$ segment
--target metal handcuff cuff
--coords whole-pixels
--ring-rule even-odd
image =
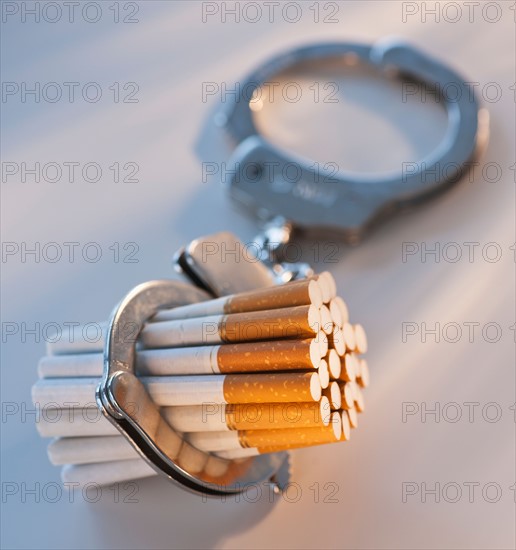
[[[420,169],[407,176],[358,177],[340,173],[318,184],[308,163],[287,155],[261,137],[255,125],[248,101],[241,95],[216,116],[216,120],[238,143],[231,160],[234,170],[229,186],[229,194],[268,222],[258,241],[263,245],[272,242],[285,244],[295,229],[310,234],[338,234],[345,240],[354,241],[379,220],[399,209],[419,203],[445,190],[458,180],[487,139],[487,113],[472,96],[465,82],[452,70],[409,46],[390,40],[384,40],[370,46],[351,43],[322,44],[304,47],[281,54],[256,69],[241,86],[240,90],[257,90],[273,76],[302,62],[338,58],[350,64],[366,64],[382,72],[413,80],[433,89],[441,90],[451,83],[460,90],[459,99],[452,101],[442,98],[447,111],[448,127],[440,145],[419,164]],[[135,374],[135,345],[119,341],[118,331],[126,323],[136,323],[140,328],[159,310],[270,285],[308,275],[309,267],[281,265],[280,248],[274,249],[258,262],[216,262],[202,258],[203,243],[224,242],[231,248],[239,241],[227,232],[193,241],[176,255],[176,267],[189,279],[191,284],[174,281],[151,281],[136,287],[124,298],[111,316],[104,356],[104,373],[96,393],[97,404],[107,419],[126,437],[145,460],[156,470],[185,488],[207,495],[239,494],[251,483],[269,482],[276,492],[283,490],[289,482],[289,457],[287,452],[268,454],[237,461],[228,461],[219,473],[211,455],[206,458],[206,467],[201,471],[191,472],[179,457],[199,452],[169,426]],[[281,167],[290,162],[296,162],[300,169],[300,181],[317,188],[315,195],[299,193],[299,185],[281,180]],[[278,166],[277,176],[264,178],[262,168],[266,162]],[[444,174],[439,165],[450,167]]]

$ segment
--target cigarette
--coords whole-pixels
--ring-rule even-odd
[[[326,356],[329,348],[329,342],[328,337],[323,331],[319,331],[315,339],[319,344],[320,352],[320,356],[321,358]]]
[[[354,400],[356,411],[360,413],[364,412],[365,408],[365,403],[362,391],[356,383],[351,383],[354,384],[353,388]]]
[[[355,381],[357,375],[358,363],[357,359],[354,353],[346,353],[341,359],[341,372],[339,377],[340,381],[349,382]]]
[[[320,401],[322,390],[318,374],[314,373],[282,373],[224,375],[223,390],[223,401],[227,403],[280,403],[301,402]]]
[[[42,408],[36,423],[37,430],[41,437],[80,437],[103,436],[113,436],[119,434],[118,430],[106,419],[96,405],[84,408],[70,408],[66,409],[58,408]]]
[[[139,458],[139,454],[125,438],[119,435],[114,436],[100,437],[75,437],[55,439],[48,444],[47,451],[50,462],[54,465],[77,464],[83,464],[96,463],[117,460],[127,460]]]
[[[337,294],[337,289],[335,280],[329,272],[325,271],[315,276],[320,286],[322,292],[323,302],[328,305],[334,297],[335,298]]]
[[[327,425],[330,419],[330,409],[328,400],[323,397],[319,402],[297,403],[261,403],[222,405],[208,404],[204,406],[178,407],[167,407],[162,409],[162,414],[171,426],[178,431],[183,432],[226,431],[254,429],[288,428],[295,427],[311,427],[322,424]]]
[[[353,408],[345,411],[343,411],[347,413],[350,425],[351,428],[354,429],[358,427],[358,416],[357,412],[355,408]]]
[[[221,345],[141,350],[137,352],[136,368],[140,375],[155,376],[260,372],[294,370],[313,370],[318,368],[323,349],[316,338],[304,340],[279,340]],[[90,354],[58,355],[46,356],[41,359],[38,366],[38,373],[41,378],[60,377],[93,377],[102,375],[104,359],[102,353]]]
[[[329,440],[322,443],[298,443],[257,448],[253,447],[249,448],[243,448],[214,452],[215,455],[224,459],[235,460],[257,456],[263,454],[281,452],[323,444],[332,443],[336,441],[344,440],[343,435],[344,430],[348,434],[347,439],[349,439],[349,425],[347,421],[342,422],[342,416],[338,413],[334,413],[335,415],[331,424],[335,441],[330,434]]]
[[[49,355],[98,353],[103,351],[106,339],[108,328],[108,322],[103,322],[99,323],[90,323],[86,325],[78,326],[63,330],[50,339],[47,343],[47,354]]]
[[[90,484],[105,485],[156,476],[157,472],[141,458],[137,459],[105,461],[97,463],[81,464],[66,464],[61,471],[61,478],[64,483],[80,487]],[[214,456],[208,456],[185,444],[181,460],[185,467],[185,460],[188,460],[188,472],[193,473],[203,471],[213,478],[217,478],[225,474],[229,466],[229,462]],[[194,454],[188,457],[188,453],[193,450]]]
[[[330,381],[330,376],[328,364],[326,360],[322,359],[320,362],[319,366],[318,373],[320,384],[322,389],[326,389],[329,385]]]
[[[322,305],[320,309],[320,319],[321,325],[320,327],[324,333],[328,335],[332,334],[333,329],[334,325],[331,314],[329,309],[326,305]]]
[[[309,427],[320,424],[327,425],[330,417],[330,405],[327,398],[323,397],[319,402],[299,403],[274,403],[235,405],[208,403],[203,405],[162,407],[161,415],[176,432],[191,432],[278,428],[300,426]],[[110,423],[96,407],[87,408],[59,409],[43,409],[36,424],[40,436],[57,438],[113,436],[120,432]]]
[[[334,349],[330,349],[326,358],[331,378],[335,380],[339,378],[341,374],[341,370],[342,370],[340,357]]]
[[[368,348],[367,341],[367,337],[364,328],[359,324],[355,324],[353,327],[354,330],[356,351],[361,354],[366,353]]]
[[[313,304],[316,308],[320,308],[324,302],[320,285],[314,278],[310,280],[304,280],[227,296],[220,298],[192,304],[158,312],[150,321],[166,321],[238,313],[242,313],[300,306]]]
[[[347,322],[343,325],[342,329],[344,342],[346,349],[353,352],[356,348],[355,332],[353,326]]]
[[[184,434],[188,441],[197,448],[205,452],[214,452],[218,453],[231,450],[238,450],[242,448],[256,448],[260,454],[267,452],[277,452],[288,449],[334,442],[340,440],[342,429],[342,421],[339,413],[332,413],[329,425],[309,428],[296,428],[261,430],[249,430],[233,432],[208,432]]]
[[[355,394],[353,388],[353,382],[349,382],[344,384],[340,383],[339,382],[339,386],[341,391],[341,408],[348,410],[354,408],[355,404]]]
[[[326,397],[328,400],[332,411],[339,410],[342,404],[342,399],[341,390],[338,383],[334,381],[330,383],[329,387],[323,390],[323,397]]]
[[[146,347],[151,348],[181,347],[199,345],[217,344],[228,342],[275,339],[282,338],[298,339],[314,337],[321,325],[319,308],[312,305],[305,305],[278,309],[226,315],[215,315],[204,317],[159,322],[146,324],[142,331],[142,337]],[[103,353],[107,332],[107,323],[90,323],[90,324],[65,330],[54,341],[47,344],[47,354],[54,355],[93,353]],[[120,328],[118,338],[123,339],[129,344],[135,343],[140,327],[133,325]]]
[[[348,414],[348,411],[342,411],[340,416],[341,420],[342,430],[340,439],[343,441],[347,441],[350,439],[351,435],[351,427],[350,418]]]
[[[368,365],[365,359],[361,358],[358,363],[357,376],[357,381],[359,385],[363,388],[367,388],[370,383],[370,378]]]
[[[323,396],[319,402],[303,403],[277,403],[234,405],[227,405],[225,409],[225,422],[230,430],[287,429],[295,427],[309,428],[329,424],[330,420],[330,404],[327,398]]]
[[[347,306],[344,301],[340,296],[335,296],[330,302],[329,306],[331,315],[334,322],[339,328],[342,328],[344,324],[349,321],[349,315]]]
[[[321,395],[321,385],[317,371],[312,373],[274,373],[186,376],[141,377],[140,381],[145,385],[154,403],[159,406],[179,406],[196,405],[204,403],[282,403],[320,401]],[[49,378],[38,380],[32,388],[33,403],[46,408],[84,408],[95,404],[95,391],[100,379],[96,378]]]
[[[307,305],[289,308],[222,315],[160,322],[146,325],[141,333],[141,340],[145,348],[174,347],[255,341],[260,340],[270,340],[286,338],[293,339],[309,338],[317,335],[321,322],[319,309],[312,305]]]
[[[58,439],[51,442],[48,447],[48,454],[53,465],[76,464],[93,464],[131,460],[139,458],[139,454],[125,438],[121,436],[111,437],[91,437],[85,438],[79,437]],[[203,470],[209,457],[204,453],[185,442],[183,442],[176,458],[177,463],[191,473],[197,473]]]
[[[339,356],[343,356],[346,350],[346,346],[343,331],[341,328],[335,325],[333,329],[332,333],[329,337],[329,346],[336,351]]]
[[[89,484],[108,485],[116,483],[154,476],[158,473],[142,459],[138,458],[133,460],[114,461],[91,464],[77,465],[68,464],[61,469],[61,478],[63,483],[75,486],[84,486]]]
[[[332,413],[330,422],[328,426],[324,428],[324,432],[321,437],[316,437],[315,432],[308,434],[303,440],[290,443],[283,443],[279,446],[271,446],[258,448],[259,453],[262,454],[297,449],[336,442],[341,440],[342,434],[342,425],[341,414],[337,412]]]

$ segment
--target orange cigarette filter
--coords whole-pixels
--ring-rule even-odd
[[[309,428],[276,429],[266,430],[250,430],[238,432],[240,444],[245,448],[253,447],[258,448],[261,453],[263,449],[274,448],[281,450],[285,450],[289,449],[335,442],[339,441],[342,430],[342,423],[340,413],[332,413],[331,419],[328,425]]]
[[[323,303],[322,293],[320,286],[315,279],[298,281],[237,294],[229,297],[224,307],[224,313],[239,313],[292,307],[312,304],[319,309]]]
[[[262,403],[287,403],[320,401],[322,390],[318,374],[314,373],[268,373],[225,375],[223,382],[223,394],[225,402],[229,404]]]
[[[221,345],[217,351],[217,364],[221,373],[254,372],[296,370],[313,370],[318,368],[321,357],[321,347],[316,338],[301,340],[280,340],[251,342]]]
[[[322,397],[320,402],[298,403],[275,403],[227,405],[225,411],[225,418],[228,428],[234,430],[281,429],[318,427],[322,425],[327,426],[330,421],[330,405],[326,397]]]
[[[246,313],[237,313],[224,316],[219,326],[220,337],[223,342],[240,342],[262,340],[285,339],[301,339],[313,337],[317,334],[321,325],[319,309],[312,305],[302,306],[272,310],[258,311]]]

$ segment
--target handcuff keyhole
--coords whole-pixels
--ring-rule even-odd
[[[260,163],[252,162],[246,166],[246,174],[247,179],[253,183],[258,182],[262,178],[263,172],[263,167]]]

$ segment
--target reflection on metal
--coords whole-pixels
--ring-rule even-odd
[[[219,124],[225,127],[238,144],[232,157],[230,170],[235,170],[228,186],[231,196],[246,206],[257,216],[268,221],[279,217],[295,229],[314,235],[336,234],[351,242],[356,242],[372,225],[393,212],[415,205],[445,190],[461,179],[488,137],[488,112],[480,107],[472,89],[456,72],[408,45],[387,38],[370,46],[350,43],[322,44],[299,48],[277,56],[256,69],[239,87],[240,95],[232,96],[230,102],[216,117]],[[253,119],[253,112],[260,106],[252,100],[264,84],[280,73],[307,61],[322,61],[339,57],[347,66],[366,64],[389,76],[415,81],[437,93],[447,112],[448,126],[444,137],[436,150],[417,163],[412,163],[402,173],[377,177],[351,175],[341,171],[329,171],[317,166],[317,174],[313,163],[275,147],[260,135]],[[450,99],[442,91],[449,89],[455,90],[458,96]],[[289,167],[295,167],[296,177],[286,177]]]

